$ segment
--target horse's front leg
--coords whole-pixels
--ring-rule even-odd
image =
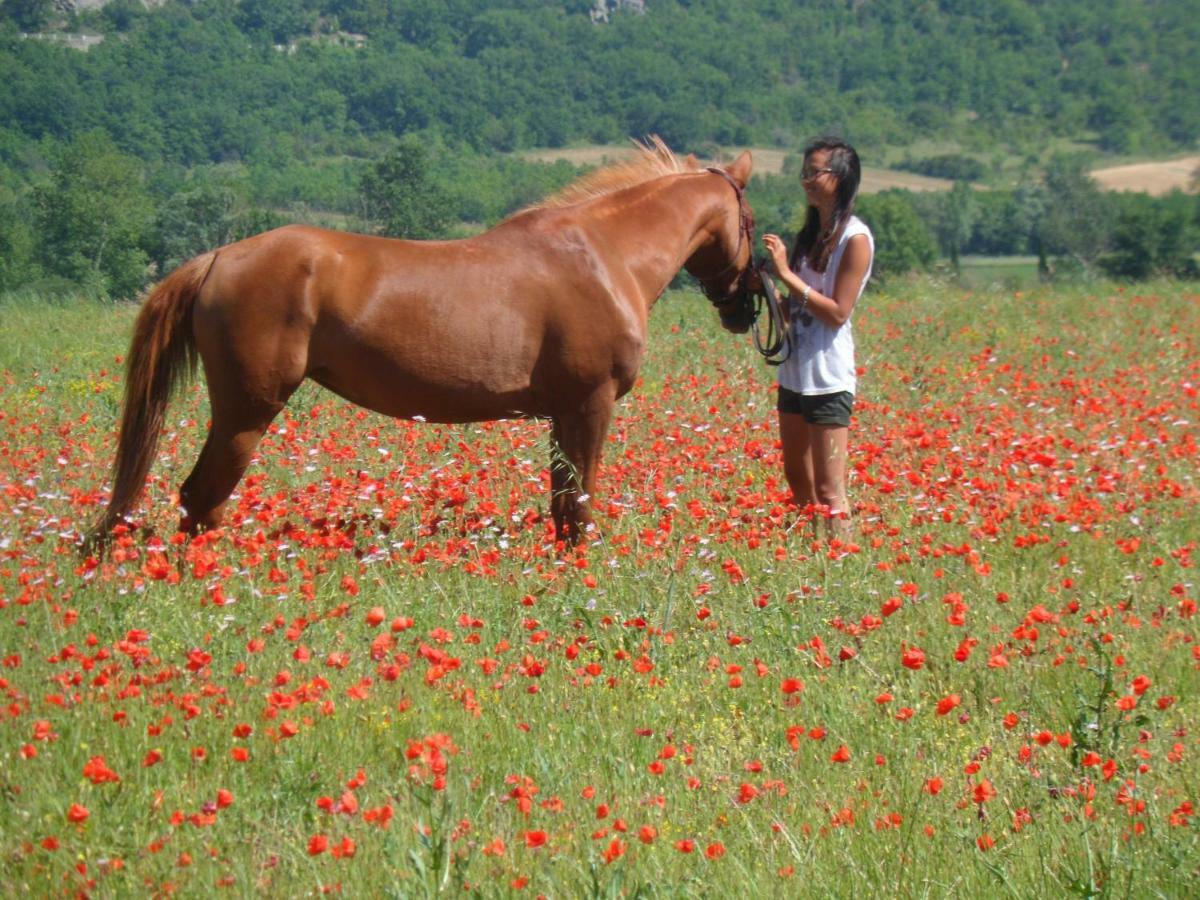
[[[553,417],[551,459],[551,510],[557,539],[572,545],[577,544],[593,526],[591,507],[596,485],[596,477],[605,438],[615,403],[615,387],[608,385],[595,392],[577,408],[561,411]]]

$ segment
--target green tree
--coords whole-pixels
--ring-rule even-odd
[[[27,32],[36,32],[46,25],[52,17],[54,12],[54,4],[49,0],[1,0],[0,5],[0,18],[9,19],[20,29]]]
[[[978,208],[972,188],[964,181],[956,181],[950,191],[936,194],[936,214],[933,219],[935,235],[942,252],[957,273],[959,267],[959,257],[970,238],[977,215]]]
[[[262,35],[277,44],[285,44],[292,38],[309,32],[315,23],[316,17],[301,0],[243,0],[238,5],[239,23],[244,30]]]
[[[1143,103],[1126,84],[1119,87],[1107,85],[1096,99],[1088,118],[1088,125],[1098,133],[1101,148],[1112,153],[1127,154],[1137,152],[1145,142],[1146,132],[1150,129]]]
[[[858,203],[858,214],[871,228],[875,242],[875,256],[873,264],[873,277],[885,278],[930,267],[937,258],[937,246],[929,230],[918,215],[908,192],[896,189],[861,197]]]
[[[387,25],[390,4],[383,0],[333,0],[328,5],[331,12],[336,15],[340,26],[347,31],[369,34],[377,33]]]
[[[1112,253],[1101,261],[1102,268],[1115,278],[1143,279],[1155,276],[1196,277],[1197,267],[1193,257],[1200,247],[1200,233],[1196,219],[1196,200],[1177,191],[1163,198],[1156,198],[1143,194],[1134,194],[1121,198],[1112,233]]]
[[[147,279],[147,255],[140,245],[152,215],[152,204],[144,185],[139,161],[120,152],[105,132],[96,130],[85,133],[61,149],[47,179],[33,190],[40,241],[39,260],[47,272],[102,290],[112,298],[127,298],[137,294]]]
[[[782,174],[754,175],[747,189],[747,199],[755,213],[756,230],[759,234],[778,233],[790,245],[797,231],[802,227],[807,208],[807,201],[800,183],[798,163],[793,166],[793,161],[801,161],[799,156],[785,158]],[[756,253],[763,253],[761,243],[756,249]]]
[[[362,215],[372,231],[382,235],[412,239],[427,239],[445,236],[452,217],[450,196],[435,182],[430,172],[429,152],[423,142],[415,138],[405,138],[396,150],[378,162],[363,175],[360,184]]]
[[[251,207],[247,199],[248,192],[243,180],[230,173],[202,169],[195,172],[186,184],[157,207],[152,240],[147,241],[151,258],[162,274],[194,256],[281,224],[276,218]]]
[[[1071,260],[1086,270],[1092,269],[1108,248],[1111,229],[1109,205],[1095,182],[1087,173],[1085,157],[1077,155],[1058,155],[1051,160],[1044,175],[1045,209],[1035,233],[1035,241],[1047,254]]]
[[[11,290],[24,286],[36,280],[40,273],[35,259],[36,240],[30,221],[27,195],[0,182],[0,291]]]
[[[104,6],[101,12],[102,17],[115,31],[123,33],[128,31],[132,28],[148,14],[146,7],[140,0],[113,0]]]
[[[1026,187],[1022,186],[1012,191],[997,190],[977,192],[975,197],[976,209],[971,237],[964,252],[990,256],[1017,255],[1029,253],[1031,248],[1031,235],[1034,223],[1040,216],[1040,199]]]

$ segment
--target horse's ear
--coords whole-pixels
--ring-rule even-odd
[[[750,151],[744,150],[727,168],[727,172],[744,188],[749,180],[752,168],[752,157]]]
[[[694,153],[689,153],[684,160],[684,166],[686,170],[692,171],[697,170],[701,167],[698,159]]]

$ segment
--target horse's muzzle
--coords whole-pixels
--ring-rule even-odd
[[[719,307],[718,312],[722,326],[728,331],[735,334],[745,334],[755,322],[757,315],[757,311],[752,297],[746,293],[736,298],[726,307]]]

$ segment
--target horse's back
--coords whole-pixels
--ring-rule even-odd
[[[474,238],[457,241],[406,241],[300,226],[286,226],[221,248],[196,307],[195,320],[200,352],[270,395],[273,377],[289,383],[310,377],[356,403],[393,416],[462,422],[519,415],[552,415],[556,405],[618,372],[621,382],[630,381],[641,355],[645,322],[614,299],[606,264],[584,226],[559,213],[541,215],[528,213]]]

